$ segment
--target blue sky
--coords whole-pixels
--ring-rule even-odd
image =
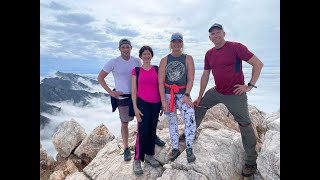
[[[185,53],[192,55],[198,68],[202,69],[204,56],[207,50],[214,46],[208,38],[208,29],[215,22],[222,24],[226,32],[226,40],[241,42],[245,45],[268,66],[279,66],[280,56],[280,2],[276,0],[204,0],[141,0],[137,1],[121,0],[58,0],[54,1],[40,0],[40,68],[48,70],[59,70],[68,67],[73,70],[89,68],[93,71],[98,67],[99,71],[102,65],[108,60],[119,55],[118,42],[123,37],[130,39],[133,46],[132,55],[137,56],[139,48],[143,45],[150,45],[154,50],[153,64],[158,64],[161,58],[169,53],[169,42],[172,32],[180,32],[184,35]]]

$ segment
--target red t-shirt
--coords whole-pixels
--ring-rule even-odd
[[[137,96],[147,102],[154,103],[160,102],[160,97],[158,85],[158,75],[153,65],[149,70],[146,70],[141,67],[140,68],[140,72],[139,74]],[[136,75],[135,67],[132,71],[132,75]]]
[[[247,61],[252,58],[254,54],[248,50],[248,48],[241,43],[235,42],[226,41],[225,45],[219,49],[217,49],[214,47],[208,50],[205,56],[204,69],[207,70],[212,69],[212,73],[214,77],[215,85],[215,90],[222,94],[231,95],[229,94],[234,94],[233,92],[236,87],[233,86],[238,84],[243,85],[244,83],[244,75],[242,69],[242,60]]]

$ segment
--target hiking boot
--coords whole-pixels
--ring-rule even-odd
[[[140,175],[143,174],[143,171],[141,167],[141,163],[140,159],[138,160],[134,160],[133,163],[133,170],[136,175]]]
[[[172,151],[170,155],[170,161],[174,161],[180,154],[180,151],[177,149],[172,149]]]
[[[185,140],[185,134],[184,133],[180,136],[179,137],[179,142],[184,142]]]
[[[192,151],[192,148],[188,148],[186,149],[187,159],[188,163],[192,162],[196,160],[196,158]]]
[[[130,161],[131,159],[131,153],[129,149],[130,148],[126,148],[124,151],[124,161]]]
[[[257,164],[253,165],[251,165],[245,164],[243,167],[242,172],[242,176],[246,177],[250,177],[251,176],[255,173],[257,168]]]
[[[155,144],[161,147],[165,146],[166,143],[163,141],[157,136],[156,136],[155,140]]]
[[[145,156],[144,160],[150,164],[151,166],[155,168],[160,166],[160,163],[155,159],[153,155],[145,155]]]

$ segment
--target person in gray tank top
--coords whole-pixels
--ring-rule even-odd
[[[183,118],[185,125],[184,132],[185,136],[186,148],[187,160],[189,163],[195,161],[196,158],[192,151],[192,146],[195,136],[196,127],[194,107],[190,95],[191,90],[193,85],[195,69],[194,66],[194,62],[192,56],[183,53],[183,38],[182,34],[177,32],[172,34],[171,39],[170,45],[171,53],[161,59],[159,67],[158,77],[159,79],[159,90],[161,98],[162,107],[166,117],[169,119],[169,128],[172,148],[172,152],[170,156],[170,160],[173,161],[181,154],[178,148],[179,140],[178,124],[177,115],[177,108],[179,109]]]

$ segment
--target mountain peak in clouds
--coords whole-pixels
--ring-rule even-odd
[[[71,102],[75,105],[80,106],[87,106],[89,103],[88,99],[95,97],[109,96],[108,94],[100,92],[88,92],[93,90],[91,86],[100,84],[99,82],[91,78],[71,73],[65,73],[58,71],[51,77],[47,77],[43,79],[40,83],[40,123],[40,127],[43,127],[50,122],[50,119],[43,115],[41,115],[43,113],[54,114],[59,113],[62,109],[58,107],[49,103],[55,103],[62,102],[66,101]]]
[[[99,82],[88,77],[79,75],[72,73],[65,73],[58,71],[56,73],[57,77],[58,76],[62,78],[62,79],[69,80],[73,82],[77,82],[79,78],[81,78],[90,82],[94,85],[99,85]],[[79,83],[81,83],[80,81]]]

